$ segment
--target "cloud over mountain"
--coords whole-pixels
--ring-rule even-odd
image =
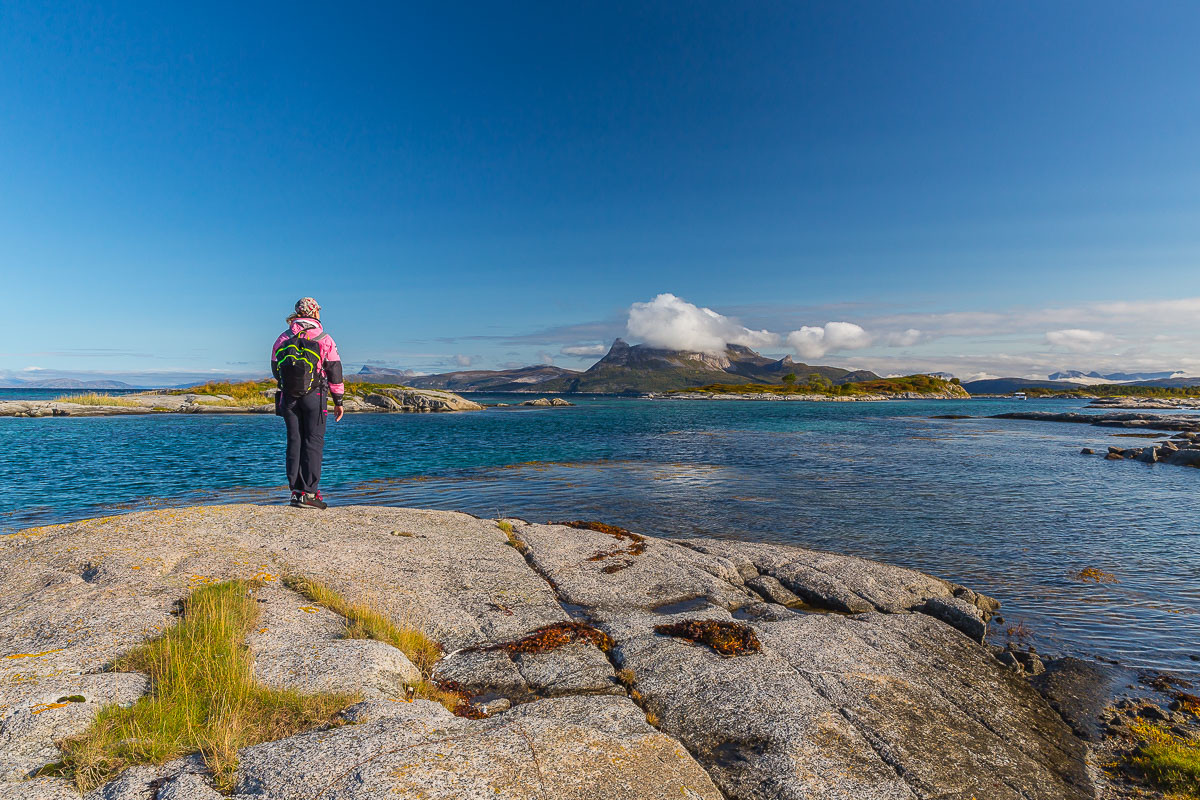
[[[629,336],[655,348],[715,354],[722,353],[729,344],[738,344],[757,349],[777,345],[781,339],[778,335],[765,330],[755,331],[740,324],[736,319],[722,315],[708,308],[699,307],[672,294],[662,293],[650,301],[634,303],[629,310],[627,329]]]
[[[890,347],[907,347],[925,340],[925,334],[915,327],[872,333],[858,324],[845,321],[830,321],[821,326],[803,326],[785,335],[766,330],[756,330],[746,327],[736,318],[723,315],[711,309],[697,306],[673,294],[663,293],[647,302],[633,303],[628,312],[627,331],[630,337],[656,348],[715,354],[723,353],[728,345],[742,345],[755,349],[771,348],[786,344],[802,359],[819,358],[829,353],[859,350],[877,344]],[[574,355],[577,348],[564,348],[562,353]]]
[[[874,340],[866,330],[857,324],[846,322],[829,322],[822,326],[803,326],[799,329],[788,334],[786,341],[801,359],[819,358],[830,352],[861,349],[870,346]]]

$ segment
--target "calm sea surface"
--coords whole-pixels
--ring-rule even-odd
[[[1089,426],[988,419],[933,420],[935,414],[985,415],[1010,410],[1074,410],[1081,404],[1070,401],[965,401],[864,403],[669,401],[594,398],[567,409],[496,408],[474,413],[419,415],[352,414],[328,430],[323,489],[334,503],[373,503],[462,510],[485,516],[513,515],[536,521],[566,518],[598,519],[646,533],[784,542],[861,555],[932,572],[1000,598],[1005,621],[992,638],[1003,643],[1007,629],[1029,634],[1042,653],[1105,656],[1133,667],[1167,669],[1200,677],[1200,470],[1081,457],[1080,447],[1138,442]],[[166,505],[286,501],[282,423],[273,416],[166,415],[149,417],[0,419],[0,533],[35,525]],[[1084,583],[1070,575],[1087,566],[1115,574],[1117,583]],[[484,402],[515,398],[475,396]]]

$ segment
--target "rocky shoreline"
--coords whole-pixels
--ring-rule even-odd
[[[214,395],[195,393],[171,394],[163,392],[148,392],[115,396],[113,405],[86,404],[55,400],[20,400],[0,401],[0,417],[86,417],[174,413],[193,414],[274,414],[274,390],[267,390],[261,404],[245,405],[226,395]],[[441,412],[481,410],[485,407],[453,393],[435,390],[389,388],[376,389],[361,396],[347,395],[343,403],[347,413],[425,412]]]
[[[1200,410],[1197,398],[1175,398],[1171,397],[1161,398],[1119,397],[1099,397],[1089,403],[1089,408],[1123,409],[1130,410]]]
[[[129,704],[149,689],[142,675],[107,671],[114,659],[170,624],[179,601],[197,587],[232,578],[253,579],[262,628],[247,640],[259,680],[278,687],[353,689],[363,696],[336,727],[250,747],[241,753],[234,797],[322,800],[384,796],[552,798],[942,798],[1095,798],[1104,780],[1091,747],[1030,683],[1028,676],[1061,670],[1032,652],[984,645],[996,601],[948,581],[884,563],[800,548],[714,539],[665,540],[593,523],[543,524],[479,519],[459,513],[373,507],[334,508],[322,514],[283,507],[235,505],[146,512],[23,531],[0,540],[0,796],[32,800],[79,797],[64,777],[30,777],[59,758],[55,742],[87,727],[105,703]],[[378,641],[343,638],[346,621],[279,584],[283,574],[301,574],[425,629],[446,651],[432,672],[435,679],[470,696],[475,713],[459,718],[433,702],[404,699],[415,670],[401,652]],[[134,768],[94,793],[96,799],[219,800],[198,757]],[[533,648],[524,645],[573,624],[597,633]],[[710,627],[741,643],[735,648],[707,637]]]
[[[1100,455],[1109,460],[1135,460],[1147,464],[1162,463],[1175,466],[1200,467],[1200,416],[1177,414],[1168,415],[1139,412],[1116,412],[1093,414],[1078,412],[1010,412],[985,417],[989,419],[1008,419],[1093,425],[1099,427],[1139,431],[1139,433],[1115,435],[1143,437],[1160,440],[1149,446],[1128,448],[1111,446],[1103,453],[1097,453],[1096,449],[1088,447],[1080,449],[1083,455]],[[943,415],[933,419],[976,419],[968,415]]]

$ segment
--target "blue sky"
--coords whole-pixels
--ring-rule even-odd
[[[316,295],[346,360],[430,371],[544,361],[579,368],[616,335],[630,336],[630,308],[647,308],[634,339],[675,343],[694,305],[719,314],[716,332],[749,328],[766,351],[891,373],[941,368],[961,375],[1044,373],[1058,368],[1179,369],[1200,375],[1200,52],[1196,3],[1014,2],[347,4],[36,4],[17,1],[0,5],[0,273],[5,291],[0,376],[108,373],[123,375],[262,374],[269,345],[297,296]]]

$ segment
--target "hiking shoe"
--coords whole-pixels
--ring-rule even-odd
[[[301,507],[301,499],[303,496],[303,492],[297,491],[292,491],[290,501],[290,505],[294,507]]]
[[[320,509],[327,509],[327,504],[321,496],[319,491],[314,493],[303,493],[300,497],[297,505],[301,507],[310,507]]]

